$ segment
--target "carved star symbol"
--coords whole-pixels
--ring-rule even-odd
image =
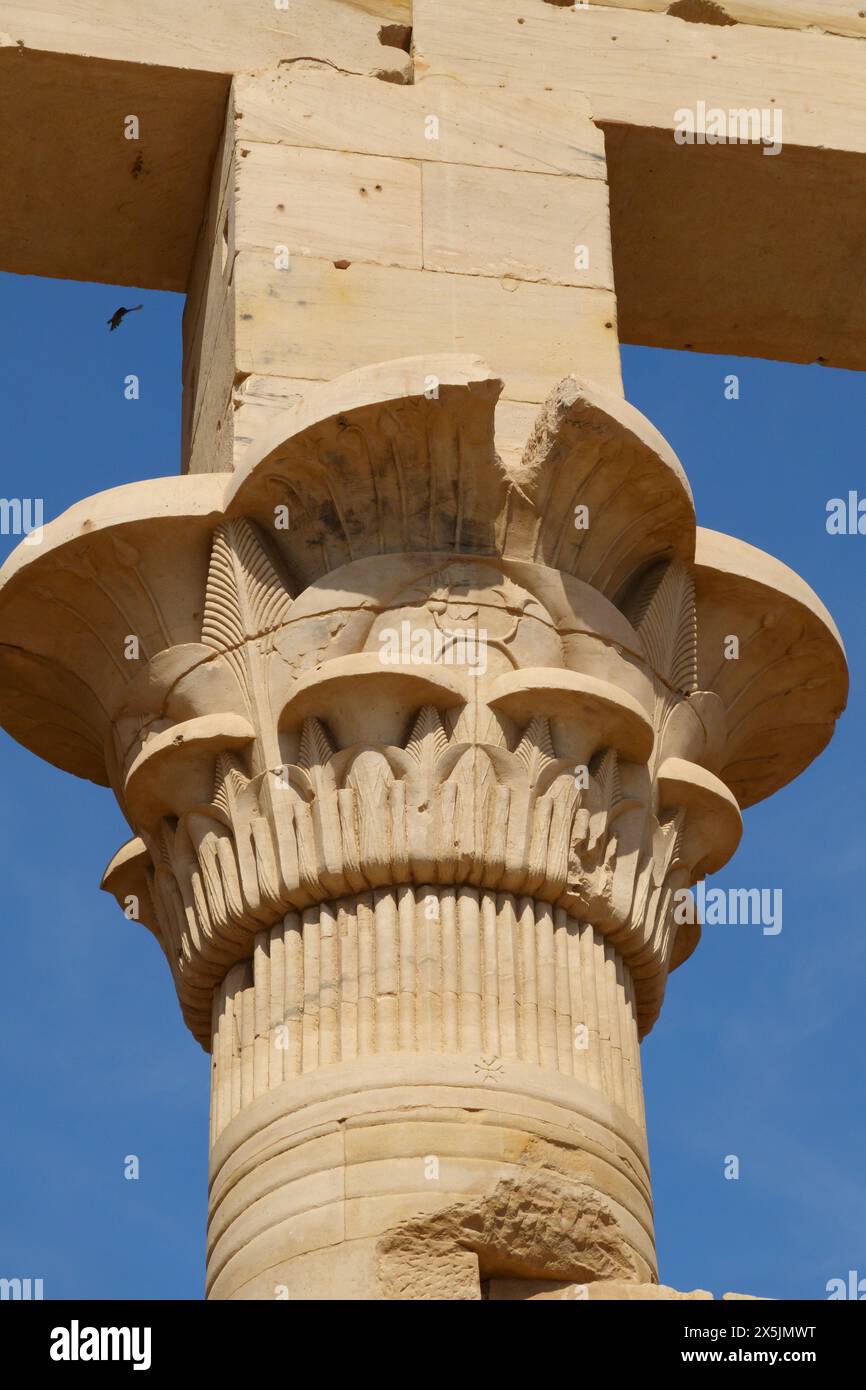
[[[497,1082],[501,1077],[503,1073],[503,1065],[500,1059],[494,1056],[490,1057],[482,1057],[475,1065],[476,1073],[482,1078],[485,1083],[489,1081],[493,1083]]]

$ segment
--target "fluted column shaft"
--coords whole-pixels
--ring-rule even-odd
[[[253,957],[232,967],[214,998],[211,1134],[212,1143],[244,1106],[287,1080],[331,1064],[396,1052],[521,1060],[580,1079],[643,1126],[644,1114],[634,990],[630,972],[609,941],[559,908],[528,898],[463,887],[405,886],[352,896],[295,914],[255,937]]]
[[[232,967],[214,997],[211,1129],[214,1158],[208,1281],[211,1297],[400,1297],[400,1280],[427,1249],[440,1250],[429,1297],[478,1297],[485,1276],[652,1278],[654,1263],[635,999],[631,973],[611,943],[590,925],[543,901],[466,886],[405,885],[353,895],[297,913],[255,936],[253,957]],[[537,1249],[539,1204],[548,1236]],[[500,1248],[512,1207],[508,1250]]]

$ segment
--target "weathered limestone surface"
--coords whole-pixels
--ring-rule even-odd
[[[356,71],[405,75],[409,60],[379,36],[383,26],[411,22],[411,0],[292,0],[284,10],[271,3],[243,6],[240,12],[234,0],[211,0],[204,13],[196,0],[73,0],[4,0],[1,11],[6,45],[168,68],[184,68],[225,74],[258,69],[279,61],[291,61],[317,53],[328,56],[337,66]]]
[[[208,1292],[211,1299],[573,1297],[679,1297],[658,1288],[639,1050],[663,1003],[667,976],[695,950],[701,929],[675,916],[675,895],[730,859],[742,833],[741,809],[781,788],[825,746],[846,697],[845,659],[832,620],[806,584],[767,554],[698,527],[683,467],[657,431],[615,393],[568,376],[541,406],[522,453],[494,448],[501,381],[478,359],[445,354],[406,358],[351,373],[267,407],[238,470],[137,483],[89,499],[47,526],[41,546],[20,546],[0,572],[0,718],[18,739],[59,766],[112,787],[135,834],[110,863],[103,885],[154,933],[167,958],[187,1025],[213,1057]],[[724,660],[728,633],[741,634],[741,659]]]
[[[409,159],[550,174],[567,174],[604,180],[604,136],[592,122],[589,100],[576,93],[566,102],[539,77],[535,91],[515,93],[502,88],[498,82],[468,89],[445,78],[427,78],[424,85],[400,87],[339,72],[322,63],[309,62],[275,67],[253,74],[239,74],[235,80],[237,136],[245,141],[338,150]],[[425,120],[431,113],[439,117],[439,139],[430,138]]]
[[[866,37],[866,14],[861,0],[588,0],[589,5],[645,11],[673,15],[685,21],[703,24],[728,26],[733,23],[793,29],[817,30],[832,34]],[[546,0],[549,4],[570,5],[573,0]]]

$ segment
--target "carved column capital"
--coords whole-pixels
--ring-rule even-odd
[[[132,899],[166,953],[189,1029],[215,1055],[213,1139],[282,1087],[290,1110],[313,1103],[297,1090],[306,1074],[392,1055],[450,1058],[456,1092],[493,1087],[516,1066],[509,1089],[525,1087],[528,1066],[548,1075],[545,1105],[563,1107],[562,1077],[574,1087],[585,1147],[593,1091],[610,1107],[603,1122],[626,1135],[634,1199],[608,1174],[591,1180],[616,1206],[641,1278],[653,1267],[645,1160],[638,1042],[659,1015],[668,973],[695,949],[700,926],[675,919],[675,895],[729,860],[742,834],[741,810],[788,782],[824,747],[846,698],[845,658],[833,622],[811,590],[785,566],[745,544],[696,527],[688,481],[674,453],[647,421],[620,399],[568,377],[546,402],[519,461],[496,455],[495,408],[502,383],[471,357],[414,358],[361,370],[318,389],[252,448],[239,472],[138,483],[89,499],[46,528],[42,547],[19,549],[3,569],[0,614],[3,722],[18,739],[59,765],[112,787],[135,833],[106,870],[105,885],[123,905]],[[214,1276],[227,1297],[244,1283],[220,1273],[236,1257],[224,1250]],[[629,1264],[588,1262],[593,1277],[629,1277]]]

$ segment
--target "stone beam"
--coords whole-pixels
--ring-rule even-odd
[[[766,158],[753,146],[678,147],[666,131],[613,124],[605,128],[613,255],[620,341],[651,346],[809,362],[857,370],[866,370],[866,281],[854,265],[866,240],[866,157],[847,151],[786,146],[780,158]]]
[[[293,0],[285,11],[269,2],[237,5],[236,0],[216,0],[203,6],[196,0],[115,0],[57,5],[38,0],[20,5],[0,2],[0,226],[0,266],[2,270],[185,291],[214,159],[222,131],[231,74],[314,56],[347,72],[380,75],[388,81],[405,81],[409,64],[400,25],[410,6],[402,0],[377,0],[371,4]],[[137,116],[141,133],[133,141],[125,137],[126,116]]]
[[[185,291],[211,169],[224,124],[229,79],[221,74],[32,51],[10,45],[0,49],[0,266],[4,271]],[[131,142],[124,137],[125,116],[136,115],[142,138]]]
[[[866,12],[862,0],[587,0],[588,4],[605,8],[636,10],[671,15],[685,22],[724,27],[739,24],[797,30],[805,30],[856,37],[866,37]],[[546,0],[551,4],[563,7],[573,6],[573,0]]]
[[[195,0],[27,0],[23,3],[4,0],[0,8],[4,45],[26,50],[224,74],[249,71],[302,57],[319,56],[345,71],[384,73],[393,81],[405,76],[409,61],[390,45],[391,34],[379,35],[384,25],[400,26],[411,21],[411,0],[294,0],[281,9],[272,2],[237,5],[236,0],[212,0],[204,7]]]
[[[866,95],[861,78],[864,50],[862,40],[810,32],[739,25],[728,27],[685,23],[669,15],[591,6],[587,11],[556,7],[539,0],[414,0],[413,39],[416,83],[435,76],[477,87],[499,86],[522,92],[545,84],[559,93],[580,92],[588,97],[594,120],[674,131],[676,109],[698,104],[728,108],[779,106],[784,112],[785,139],[790,145],[866,152]]]
[[[860,77],[866,62],[866,12],[861,5],[744,5],[743,24],[686,23],[659,4],[591,5],[588,11],[531,0],[414,0],[415,83],[448,81],[483,90],[494,84],[515,97],[547,85],[565,109],[579,95],[606,136],[607,177],[611,192],[611,237],[621,341],[866,369],[866,300],[859,263],[866,223],[866,89]],[[780,156],[766,157],[758,146],[738,145],[685,146],[674,141],[678,110],[714,109],[780,112],[784,144]]]

